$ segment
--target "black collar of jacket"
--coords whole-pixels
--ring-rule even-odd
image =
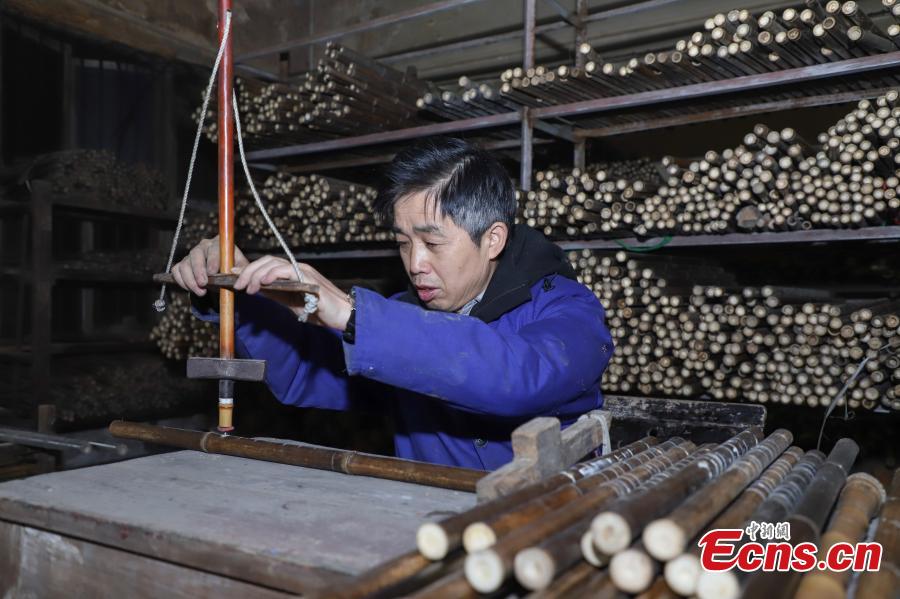
[[[500,257],[498,266],[481,300],[473,309],[470,315],[478,318],[485,322],[492,322],[501,316],[531,299],[531,287],[542,278],[557,275],[576,280],[577,276],[567,259],[564,251],[557,245],[547,240],[544,235],[528,226],[519,224],[515,226],[514,233]],[[414,288],[411,286],[398,300],[425,307],[419,300]],[[548,289],[552,289],[552,279],[545,283]]]

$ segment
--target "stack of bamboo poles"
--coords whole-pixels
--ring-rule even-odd
[[[889,569],[896,566],[898,542],[890,527],[896,525],[897,482],[886,504],[884,487],[868,474],[847,475],[859,449],[849,438],[840,440],[829,455],[790,446],[794,435],[781,428],[762,441],[748,430],[723,443],[699,446],[676,437],[661,443],[651,436],[485,503],[463,513],[423,524],[416,535],[417,549],[365,573],[335,593],[344,598],[387,596],[430,597],[520,596],[547,597],[591,597],[646,593],[643,597],[691,596],[729,598],[744,590],[746,597],[791,597],[796,590],[810,598],[826,587],[845,592],[850,577],[844,573],[796,575],[759,573],[735,576],[733,571],[706,581],[694,548],[704,532],[716,528],[743,528],[753,522],[790,522],[792,538],[819,542],[823,548],[840,541],[855,542],[866,540],[870,521],[881,512],[881,524],[875,538],[883,541]],[[882,590],[865,597],[890,597],[891,569],[884,573],[865,574],[860,582]]]
[[[268,177],[259,188],[260,195],[275,225],[290,246],[294,248],[350,242],[379,242],[391,239],[389,233],[376,224],[373,208],[377,193],[374,188],[350,183],[313,174],[305,176],[279,172]],[[237,221],[240,245],[249,250],[267,250],[277,247],[277,243],[248,190],[238,195],[237,210]]]
[[[577,169],[567,172],[556,170],[539,171],[535,173],[536,189],[528,192],[517,191],[519,221],[540,230],[549,237],[622,236],[631,235],[636,224],[636,207],[663,184],[667,159],[660,163],[645,159],[589,165],[585,170]]]
[[[777,12],[767,11],[755,17],[746,9],[717,14],[704,22],[704,28],[677,42],[672,48],[617,62],[604,61],[586,42],[577,49],[580,56],[576,66],[520,68],[508,69],[500,75],[499,96],[523,105],[537,107],[647,91],[788,69],[900,50],[896,4],[890,0],[892,15],[885,29],[880,28],[860,8],[857,2],[807,0],[804,5]]]
[[[497,88],[489,83],[479,83],[466,76],[459,77],[457,90],[431,90],[422,95],[417,101],[417,108],[442,118],[450,120],[463,119],[518,110],[518,106],[513,100],[501,96]]]
[[[610,175],[607,167],[593,167],[569,172],[545,171],[536,172],[537,190],[520,194],[521,220],[553,237],[682,235],[848,228],[895,224],[900,216],[900,92],[892,91],[872,101],[862,100],[850,113],[818,136],[816,145],[807,142],[794,129],[771,130],[761,123],[745,136],[741,145],[719,152],[708,150],[703,158],[685,165],[668,156],[654,165],[645,162],[639,174],[630,177]]]
[[[118,161],[112,153],[102,150],[79,150],[62,151],[41,155],[28,163],[4,169],[0,179],[14,179],[19,183],[34,179],[41,179],[50,182],[53,192],[60,197],[71,196],[89,196],[106,205],[152,210],[166,210],[168,206],[168,197],[165,183],[160,173],[142,164],[129,164]]]
[[[237,78],[235,87],[244,132],[249,143],[256,145],[271,143],[302,143],[348,135],[356,135],[406,127],[428,122],[419,112],[416,101],[431,88],[428,83],[417,78],[413,71],[402,72],[386,66],[340,45],[329,43],[315,69],[303,75],[297,83],[268,83],[242,78]],[[206,115],[204,131],[212,141],[218,140],[213,106]],[[199,110],[193,117],[199,118]]]
[[[832,401],[855,408],[900,410],[900,305],[896,302],[846,299],[821,289],[771,286],[755,287],[739,285],[732,273],[694,258],[629,254],[623,251],[610,255],[584,250],[568,254],[582,282],[593,290],[607,311],[607,322],[617,348],[604,375],[603,390],[612,393],[691,397],[706,396],[721,400],[818,406],[828,406]],[[848,390],[838,398],[842,387],[849,382]]]
[[[54,372],[50,387],[50,396],[57,409],[57,416],[60,422],[65,424],[107,422],[113,417],[146,418],[172,413],[173,409],[196,399],[198,389],[203,389],[202,383],[184,378],[182,368],[177,375],[171,371],[172,364],[160,356],[146,353],[126,352],[117,355],[105,356],[101,363],[94,357],[76,357]]]
[[[203,239],[210,239],[218,235],[218,213],[201,210],[187,213],[181,232],[179,240],[179,246],[186,252],[195,246]],[[238,234],[242,233],[238,230]]]
[[[170,298],[168,307],[150,333],[151,340],[155,341],[164,357],[174,360],[184,360],[190,357],[216,357],[219,351],[218,328],[215,324],[195,318],[191,312],[189,296],[184,293],[173,293]]]

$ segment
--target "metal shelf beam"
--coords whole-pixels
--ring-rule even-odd
[[[856,229],[825,229],[802,231],[756,233],[737,233],[718,235],[698,235],[674,237],[663,247],[689,247],[794,244],[845,242],[862,241],[900,241],[900,226],[882,226]],[[661,239],[640,240],[632,238],[623,238],[615,240],[577,240],[556,242],[565,250],[590,249],[623,249],[622,244],[631,248],[644,249],[660,244]]]
[[[572,117],[663,103],[673,102],[723,94],[753,91],[781,85],[801,83],[827,78],[835,78],[900,67],[900,51],[863,57],[729,79],[709,81],[701,83],[631,94],[607,97],[533,109],[534,118]]]
[[[868,241],[877,242],[900,242],[900,226],[881,226],[856,229],[824,229],[805,231],[757,233],[737,233],[717,235],[698,235],[675,237],[663,246],[667,248],[676,247],[688,248],[718,246],[798,244],[830,243]],[[632,238],[622,238],[617,240],[601,239],[569,240],[558,240],[554,242],[565,250],[593,249],[614,250],[626,249],[623,244],[630,248],[644,249],[658,245],[662,238],[643,240]],[[386,258],[397,256],[397,249],[379,247],[378,248],[296,253],[295,257],[300,260],[357,259],[367,259]],[[257,251],[248,254],[255,258],[266,253]]]
[[[785,85],[861,74],[873,71],[896,69],[900,66],[900,51],[889,53],[729,79],[713,81],[639,93],[615,96],[532,109],[531,116],[535,119],[544,119],[587,115],[724,94],[753,91]],[[521,110],[493,115],[332,140],[248,152],[249,160],[264,160],[354,148],[408,140],[430,136],[521,124]],[[577,137],[579,132],[576,128],[573,133]],[[859,92],[860,98],[867,92]]]

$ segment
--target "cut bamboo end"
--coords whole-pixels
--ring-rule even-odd
[[[608,555],[613,555],[626,549],[632,540],[631,528],[625,519],[619,514],[612,512],[603,512],[594,519],[591,525],[591,529],[594,543],[599,550]]]
[[[588,563],[595,567],[601,567],[604,565],[605,561],[604,557],[599,554],[594,544],[592,531],[588,530],[581,536],[580,545],[583,556]]]
[[[463,544],[466,552],[470,554],[490,548],[496,543],[497,539],[496,535],[492,529],[487,524],[480,522],[476,522],[466,527],[463,534]]]
[[[739,582],[736,576],[733,572],[703,572],[700,577],[697,583],[697,597],[700,599],[737,599],[741,594],[741,590]]]
[[[550,586],[556,575],[556,568],[553,560],[547,552],[537,547],[532,547],[518,553],[514,561],[514,570],[516,578],[521,585],[527,589],[534,591],[545,589]]]
[[[694,596],[697,592],[697,584],[702,571],[699,558],[695,554],[685,553],[667,562],[664,568],[664,575],[666,582],[671,589],[680,595],[688,597]]]
[[[845,599],[847,596],[847,591],[841,579],[835,577],[833,572],[822,572],[812,571],[803,578],[802,583],[795,595],[795,599]]]
[[[627,549],[615,555],[610,562],[610,572],[611,578],[616,587],[628,593],[639,593],[649,588],[654,579],[655,570],[653,561],[646,552],[636,549]]]
[[[447,554],[449,550],[449,540],[446,533],[442,527],[435,523],[429,522],[420,526],[417,532],[416,537],[417,546],[421,554],[428,559],[435,561],[443,559]]]
[[[671,520],[667,519],[660,519],[653,522],[645,528],[642,537],[643,543],[649,554],[659,561],[669,561],[684,552],[688,540],[681,527]]]
[[[491,593],[499,589],[505,578],[505,574],[502,561],[495,551],[490,549],[467,555],[464,565],[464,571],[466,578],[473,588],[482,593]]]

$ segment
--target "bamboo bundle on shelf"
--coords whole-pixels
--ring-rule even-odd
[[[413,71],[400,72],[340,45],[329,43],[314,70],[306,73],[295,83],[269,83],[243,78],[237,78],[235,86],[242,125],[248,143],[255,146],[274,143],[303,143],[332,138],[408,127],[429,122],[419,112],[417,101],[430,87],[428,83],[417,78]],[[204,130],[210,141],[218,140],[213,105],[204,119]],[[199,109],[194,114],[195,120],[199,118]]]
[[[732,273],[695,259],[648,255],[630,255],[623,251],[610,255],[584,250],[570,252],[569,258],[579,275],[579,280],[593,290],[607,310],[607,323],[617,347],[604,375],[603,390],[613,393],[690,397],[705,395],[719,400],[816,406],[826,406],[836,399],[852,408],[900,410],[900,303],[883,301],[847,300],[820,289],[769,286],[757,287],[739,285]],[[850,381],[846,394],[838,399],[839,390]]]
[[[183,375],[183,368],[176,372],[172,370],[172,366],[162,356],[127,352],[119,355],[108,355],[99,366],[95,357],[75,357],[63,364],[54,375],[50,388],[50,398],[56,406],[60,423],[75,424],[96,423],[119,417],[132,419],[157,417],[171,413],[173,409],[197,400],[205,387],[202,382],[186,379]]]
[[[838,514],[848,513],[850,497],[859,497],[859,475],[844,481],[845,472],[856,456],[855,444],[847,438],[838,442],[828,459],[817,450],[806,453],[791,445],[794,435],[781,428],[762,441],[748,431],[721,443],[700,446],[674,437],[662,443],[648,438],[615,453],[603,464],[594,464],[595,459],[441,521],[424,523],[418,531],[418,552],[409,553],[379,566],[337,589],[335,593],[348,598],[379,596],[476,596],[480,593],[523,593],[519,585],[536,597],[595,596],[616,596],[623,592],[675,597],[663,574],[665,561],[683,563],[689,541],[716,527],[742,528],[749,518],[812,516],[817,524],[829,510],[842,490]],[[861,514],[836,515],[832,522],[852,520],[854,532],[874,510]],[[682,579],[700,577],[699,561],[693,569],[682,569]],[[658,558],[646,552],[651,545],[672,558]],[[481,539],[476,544],[466,537]]]
[[[529,69],[511,68],[501,73],[498,82],[483,85],[499,91],[499,99],[526,106],[539,107],[642,92],[801,67],[900,50],[897,23],[888,23],[883,30],[853,1],[816,2],[775,12],[769,10],[754,17],[748,10],[735,10],[717,14],[705,21],[703,30],[694,32],[671,47],[616,61],[606,61],[586,42],[577,47],[579,58],[576,65],[538,66]]]
[[[701,158],[685,165],[668,156],[659,162],[626,162],[636,174],[622,176],[610,175],[607,166],[599,165],[569,172],[540,171],[535,174],[536,190],[520,194],[520,220],[556,238],[714,234],[734,232],[767,232],[835,228],[853,228],[894,224],[900,216],[900,100],[900,92],[892,91],[872,101],[862,100],[850,113],[818,136],[816,146],[803,139],[794,129],[771,130],[761,123],[745,136],[741,145],[718,152],[710,150]]]
[[[150,334],[150,339],[155,341],[161,352],[166,358],[176,360],[184,360],[190,357],[213,357],[218,355],[219,346],[217,326],[213,323],[203,321],[194,317],[190,309],[190,299],[186,293],[176,292],[171,295],[168,308],[162,315],[159,321],[153,328]]]
[[[380,242],[392,239],[388,232],[376,223],[373,208],[377,193],[374,188],[315,175],[301,176],[281,172],[269,176],[259,188],[260,195],[272,220],[291,248],[352,242]],[[237,208],[237,222],[240,245],[250,250],[269,250],[277,247],[277,242],[249,192],[245,190],[238,195]]]
[[[168,206],[168,196],[165,183],[160,173],[142,164],[130,164],[118,161],[112,153],[104,150],[87,150],[77,149],[40,155],[25,165],[10,170],[17,171],[16,178],[20,183],[37,178],[50,182],[53,193],[59,196],[88,196],[102,204],[112,207],[122,207],[152,210],[166,210]]]

